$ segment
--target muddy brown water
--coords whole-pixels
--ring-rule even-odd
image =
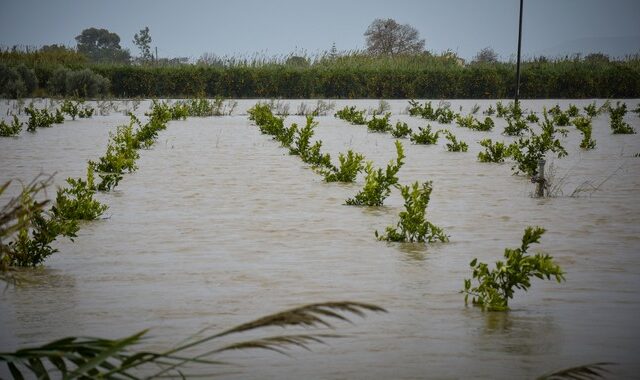
[[[482,137],[511,141],[500,134],[506,122],[498,118],[493,132],[477,132],[444,125],[470,146],[467,153],[446,152],[442,138],[436,146],[419,146],[402,139],[407,157],[399,176],[401,183],[432,180],[434,189],[427,217],[451,236],[449,244],[392,244],[376,241],[373,233],[395,223],[403,202],[396,189],[381,208],[356,208],[342,205],[362,187],[362,174],[356,184],[329,184],[248,121],[245,112],[256,100],[241,100],[232,116],[171,121],[152,149],[141,151],[137,172],[125,176],[115,192],[97,195],[109,207],[106,219],[83,224],[75,243],[60,239],[55,245],[60,251],[39,268],[22,273],[35,282],[0,292],[0,352],[38,344],[71,335],[121,337],[151,327],[143,348],[163,349],[207,326],[215,332],[282,309],[320,301],[347,300],[375,303],[389,312],[352,318],[353,324],[336,323],[336,332],[347,336],[328,340],[326,345],[312,345],[312,351],[293,349],[290,357],[263,351],[230,352],[220,356],[234,365],[196,371],[225,373],[225,378],[411,379],[418,378],[533,378],[555,369],[602,361],[617,362],[611,369],[616,378],[634,378],[640,373],[640,318],[640,157],[640,135],[611,135],[606,114],[595,118],[592,132],[598,148],[587,152],[579,150],[580,134],[573,126],[564,141],[569,157],[551,160],[560,190],[556,198],[532,199],[533,185],[525,178],[511,175],[510,164],[483,164],[476,161]],[[65,178],[84,176],[86,161],[103,155],[109,132],[128,120],[121,112],[72,122],[15,138],[0,138],[0,182],[12,179],[29,180],[39,173],[56,173],[55,183],[62,186]],[[525,226],[540,225],[548,230],[537,249],[549,252],[566,271],[566,283],[536,280],[529,292],[517,292],[508,313],[484,313],[475,307],[465,307],[460,290],[474,256],[489,263],[501,258],[505,247],[518,247]],[[354,149],[381,166],[395,156],[394,139],[388,134],[368,133],[365,126],[351,126],[331,115],[346,104],[375,109],[379,101],[335,101],[336,109],[317,119],[316,137],[336,161],[338,152]],[[404,120],[414,129],[428,123],[405,114],[406,100],[390,101],[393,121]],[[544,106],[586,105],[590,101],[523,101],[523,107],[540,112]],[[468,112],[476,102],[484,109],[494,101],[451,101],[453,110]],[[630,112],[625,120],[640,131],[640,119]],[[299,329],[272,329],[263,334],[299,333]],[[569,196],[578,187],[589,189],[588,183],[599,189]],[[284,100],[294,113],[300,100]],[[135,112],[142,116],[149,106],[144,101]],[[2,116],[14,103],[2,101]],[[286,121],[303,123],[303,117],[291,116]],[[234,340],[263,336],[254,332]],[[2,200],[18,189],[14,185]],[[631,109],[639,102],[626,100]]]

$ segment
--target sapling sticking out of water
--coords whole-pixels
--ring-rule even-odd
[[[471,110],[470,114],[474,115],[480,110],[480,106],[478,104],[474,104],[474,105]]]
[[[426,128],[418,127],[418,133],[412,133],[410,138],[411,142],[416,144],[427,145],[436,144],[438,140],[439,136],[440,130],[433,132],[431,130],[431,126],[427,124]]]
[[[570,123],[570,118],[568,114],[569,113],[564,112],[560,109],[559,105],[557,105],[553,107],[547,112],[553,117],[553,122],[558,126],[568,126]]]
[[[13,119],[11,124],[6,123],[3,119],[0,122],[0,137],[7,137],[16,136],[22,131],[23,123],[19,121],[17,116],[13,114]]]
[[[432,191],[432,182],[428,181],[420,185],[417,181],[410,186],[398,186],[404,199],[404,205],[405,209],[399,213],[399,220],[396,227],[388,226],[384,235],[380,235],[375,230],[375,236],[380,240],[395,242],[426,242],[430,243],[438,241],[443,242],[448,242],[448,237],[441,228],[434,225],[426,219],[426,209],[430,200],[430,196]]]
[[[339,167],[332,166],[327,168],[321,169],[320,172],[324,177],[326,182],[345,182],[350,183],[355,181],[358,173],[362,171],[363,167],[364,155],[359,153],[355,153],[351,150],[349,150],[346,155],[339,153]]]
[[[499,118],[503,118],[507,116],[509,112],[507,107],[504,106],[501,101],[498,101],[496,104],[496,116]]]
[[[493,120],[489,117],[485,117],[485,118],[484,122],[480,122],[479,120],[474,120],[470,128],[477,131],[490,131],[494,128],[494,124]]]
[[[613,134],[636,134],[635,130],[627,123],[624,120],[624,116],[626,115],[627,109],[626,103],[622,103],[618,101],[615,107],[609,107],[610,120],[610,124]]]
[[[411,129],[406,122],[402,122],[398,121],[393,129],[390,131],[392,136],[395,138],[405,138],[410,135],[412,131]]]
[[[356,110],[355,106],[350,107],[346,106],[344,108],[336,112],[334,116],[343,120],[350,122],[351,124],[362,125],[366,124],[367,122],[364,115],[366,112],[366,110]]]
[[[306,125],[302,128],[296,128],[296,134],[293,140],[293,145],[290,147],[289,154],[302,156],[308,152],[311,146],[311,139],[314,134],[314,129],[318,123],[314,121],[313,116],[306,116]]]
[[[471,128],[472,128],[473,125],[475,121],[473,115],[466,115],[468,116],[464,117],[461,115],[457,115],[455,119],[458,126],[458,127]]]
[[[597,116],[598,114],[598,109],[595,102],[592,103],[584,107],[583,108],[586,114],[589,118],[593,118]]]
[[[521,138],[509,146],[509,155],[517,162],[511,169],[516,173],[521,173],[532,177],[536,175],[538,170],[538,161],[545,158],[546,154],[550,151],[556,154],[558,158],[566,156],[567,152],[555,135],[558,133],[565,137],[568,130],[555,128],[554,121],[549,119],[546,109],[543,112],[543,120],[540,125],[542,129],[542,133],[538,135],[531,131],[529,137],[525,138]]]
[[[94,199],[95,192],[96,187],[94,183],[94,174],[92,166],[88,164],[87,173],[87,180],[70,178],[66,180],[70,187],[59,189],[57,193],[56,202],[51,211],[55,217],[66,220],[94,220],[100,217],[108,207]]]
[[[382,118],[378,118],[375,114],[372,117],[367,123],[367,127],[370,132],[375,132],[384,133],[391,130],[391,126],[389,122],[389,119],[391,115],[390,113],[386,113]]]
[[[545,230],[540,227],[527,227],[522,240],[522,244],[518,249],[506,248],[504,254],[505,261],[497,261],[494,269],[490,270],[488,264],[480,262],[475,257],[470,264],[473,269],[472,278],[476,280],[477,286],[472,287],[471,279],[464,279],[464,289],[460,292],[465,294],[465,304],[467,304],[470,296],[473,305],[480,306],[483,310],[494,311],[505,311],[509,309],[508,305],[509,299],[513,298],[515,289],[527,290],[531,285],[531,279],[535,277],[550,280],[552,276],[559,282],[565,281],[564,273],[551,256],[545,253],[537,253],[532,256],[527,252],[531,244],[538,243]]]
[[[526,118],[526,121],[530,123],[538,123],[539,121],[539,117],[534,113],[532,112],[528,114]]]
[[[403,160],[405,157],[402,144],[397,140],[395,143],[397,156],[395,160],[391,161],[387,166],[385,172],[380,168],[374,170],[372,161],[367,162],[364,170],[366,174],[364,188],[354,197],[346,200],[346,205],[365,206],[382,206],[385,199],[390,195],[391,189],[398,181],[397,174],[399,170],[404,164]]]
[[[69,99],[65,99],[61,107],[61,112],[62,112],[68,115],[73,119],[71,120],[75,120],[79,113],[79,103],[75,103]]]
[[[576,117],[572,122],[577,129],[583,134],[583,138],[580,144],[580,147],[586,150],[594,149],[596,145],[595,140],[591,139],[592,129],[591,119],[584,117]]]
[[[572,118],[580,116],[579,115],[579,111],[578,107],[572,104],[570,104],[566,112],[567,115]]]
[[[494,109],[492,105],[490,105],[484,112],[483,110],[483,114],[487,116],[491,116],[495,114],[496,110]]]
[[[466,143],[462,141],[458,141],[455,135],[449,131],[445,130],[443,131],[446,137],[449,142],[446,145],[447,150],[451,152],[465,152],[468,150],[468,146]]]
[[[483,139],[478,143],[483,147],[485,147],[485,152],[478,152],[478,161],[483,162],[487,162],[500,163],[504,162],[505,158],[509,156],[510,153],[508,147],[502,142],[497,142],[493,143],[491,139]]]
[[[505,135],[512,136],[520,136],[530,129],[529,128],[525,120],[521,118],[515,118],[507,117],[506,119],[508,124],[505,128],[503,132]]]

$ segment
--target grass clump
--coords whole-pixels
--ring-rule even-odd
[[[509,309],[508,305],[509,299],[513,298],[515,289],[527,290],[531,285],[531,279],[535,277],[550,280],[553,276],[558,282],[565,281],[564,273],[548,254],[542,253],[537,253],[533,256],[527,253],[531,245],[538,242],[546,230],[540,227],[527,227],[524,233],[521,246],[517,248],[506,248],[504,254],[505,261],[497,261],[494,269],[490,270],[488,265],[474,258],[469,265],[473,268],[472,277],[478,284],[472,288],[471,279],[464,279],[464,288],[461,292],[465,294],[465,304],[467,304],[469,296],[473,305],[480,306],[483,310],[494,311],[505,311]]]
[[[0,120],[0,137],[10,137],[19,135],[23,127],[23,123],[19,121],[17,116],[13,114],[13,119],[10,124],[4,121],[5,120]]]
[[[397,158],[389,163],[384,171],[380,168],[374,170],[372,161],[368,161],[364,169],[366,174],[365,183],[362,190],[352,198],[346,200],[346,205],[365,206],[382,206],[385,199],[390,195],[391,187],[398,183],[397,173],[404,163],[403,160],[405,157],[402,144],[398,140],[395,142]]]
[[[432,132],[430,124],[425,127],[426,128],[418,127],[418,133],[412,133],[410,137],[411,142],[422,145],[427,145],[436,144],[438,140],[441,131],[439,130]]]
[[[441,228],[434,225],[426,219],[426,209],[430,200],[430,196],[432,191],[432,182],[428,181],[420,185],[417,181],[410,186],[398,186],[404,199],[404,205],[405,209],[399,213],[399,220],[396,227],[388,226],[384,235],[380,235],[375,230],[375,235],[378,239],[393,242],[426,242],[430,243],[438,241],[443,242],[448,242],[448,237]]]

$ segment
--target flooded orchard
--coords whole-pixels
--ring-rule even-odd
[[[233,364],[200,370],[204,373],[219,372],[226,378],[410,379],[417,378],[533,378],[554,370],[596,362],[617,362],[610,369],[615,377],[630,378],[639,374],[640,330],[637,325],[640,308],[640,135],[612,135],[607,113],[593,119],[594,150],[579,149],[581,135],[572,125],[563,141],[569,156],[548,159],[547,172],[556,188],[555,197],[533,198],[534,186],[527,177],[511,175],[512,162],[489,164],[477,162],[480,139],[512,142],[515,138],[500,135],[507,122],[496,117],[494,130],[486,133],[432,122],[434,128],[447,128],[469,145],[469,152],[447,152],[442,137],[437,145],[414,145],[404,138],[405,164],[398,173],[399,183],[434,181],[427,218],[450,235],[450,243],[426,244],[387,243],[376,240],[374,233],[396,223],[404,202],[396,188],[382,207],[351,207],[343,204],[363,187],[362,173],[354,184],[329,183],[250,122],[245,112],[258,101],[241,99],[232,116],[197,118],[170,122],[151,149],[140,151],[137,172],[125,175],[116,191],[98,194],[98,199],[109,206],[104,219],[83,223],[74,243],[64,238],[54,242],[59,250],[41,267],[20,272],[29,282],[0,293],[0,351],[9,351],[69,336],[122,337],[151,327],[143,348],[163,349],[207,327],[216,332],[279,310],[314,302],[346,300],[372,303],[386,308],[389,313],[368,313],[366,318],[352,317],[353,324],[336,323],[334,333],[346,335],[311,347],[312,351],[289,349],[290,357],[262,350],[228,352],[218,357]],[[27,182],[40,173],[55,174],[55,185],[62,185],[67,177],[83,177],[88,160],[94,160],[104,152],[110,132],[130,118],[116,112],[0,140],[0,183],[14,178]],[[464,304],[463,279],[472,277],[469,262],[475,257],[492,265],[508,247],[518,247],[525,227],[537,225],[548,229],[535,249],[550,253],[566,273],[566,282],[534,280],[528,292],[517,291],[508,312],[487,312]],[[335,161],[339,153],[352,149],[382,167],[395,157],[394,139],[388,134],[372,133],[333,117],[334,111],[347,105],[376,109],[378,100],[335,100],[335,110],[317,118],[316,138]],[[392,123],[405,120],[414,131],[428,122],[406,114],[407,100],[390,101]],[[522,107],[540,113],[556,104],[585,106],[592,101],[526,100]],[[483,111],[495,101],[453,101],[450,108],[468,113],[477,102]],[[640,124],[637,114],[628,113],[625,120],[637,130]],[[305,124],[302,116],[288,116],[284,124]],[[150,104],[144,101],[135,112],[142,119]],[[294,112],[301,100],[282,100]],[[3,201],[20,189],[15,182]],[[272,335],[298,332],[273,328]],[[13,103],[2,101],[3,116]],[[56,196],[53,186],[47,196]],[[625,101],[634,107],[638,100]]]

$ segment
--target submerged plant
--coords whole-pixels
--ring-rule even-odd
[[[484,139],[479,142],[479,144],[486,149],[484,152],[478,152],[478,161],[483,162],[488,162],[499,163],[504,162],[505,158],[509,156],[510,154],[509,148],[502,142],[497,142],[493,143],[491,139]]]
[[[496,110],[494,109],[492,105],[490,105],[484,112],[483,110],[483,114],[487,116],[491,116],[495,114]]]
[[[461,115],[457,115],[455,119],[458,126],[458,127],[471,128],[473,127],[475,121],[474,117],[471,114],[464,117]]]
[[[583,107],[583,109],[588,117],[591,118],[596,117],[598,114],[598,109],[597,109],[595,101],[593,103],[586,105],[588,106]]]
[[[470,114],[474,115],[480,110],[480,106],[476,103],[471,109]]]
[[[490,131],[494,128],[494,124],[493,120],[489,117],[485,117],[485,120],[482,122],[478,120],[474,120],[470,128],[477,131]]]
[[[385,172],[380,168],[374,170],[372,161],[367,162],[364,170],[366,174],[365,183],[362,190],[352,198],[346,200],[346,205],[365,206],[382,206],[385,199],[390,195],[391,187],[398,183],[397,173],[404,163],[403,160],[405,157],[402,144],[398,141],[395,142],[397,158],[387,165]]]
[[[570,104],[566,112],[567,115],[572,118],[580,116],[579,115],[579,111],[578,107],[572,104]]]
[[[406,122],[402,122],[398,121],[395,126],[390,132],[393,137],[396,138],[405,138],[411,134],[412,132],[411,128],[410,128]]]
[[[11,124],[6,123],[4,120],[0,120],[0,137],[9,137],[18,135],[22,131],[23,123],[19,121],[17,116],[13,114],[13,119]]]
[[[31,106],[25,108],[24,111],[29,115],[29,119],[27,123],[27,131],[31,132],[35,132],[39,128],[47,128],[52,126],[52,124],[62,122],[54,115],[53,115],[46,109],[39,110]]]
[[[581,117],[576,117],[572,122],[577,129],[582,133],[583,137],[581,142],[580,147],[586,150],[594,149],[596,145],[596,141],[591,138],[592,130],[591,118]]]
[[[539,117],[534,113],[532,112],[528,114],[526,118],[526,121],[530,123],[538,123],[539,121]]]
[[[446,137],[449,142],[446,145],[447,150],[451,152],[465,152],[468,150],[468,146],[466,143],[462,141],[458,141],[455,135],[449,131],[445,130],[443,131]]]
[[[367,127],[370,132],[376,132],[383,133],[387,132],[391,130],[391,126],[389,122],[389,119],[391,115],[390,113],[386,113],[382,118],[378,118],[375,114],[372,117],[367,123]]]
[[[346,315],[351,314],[362,317],[368,312],[387,312],[379,306],[366,303],[343,301],[310,304],[268,315],[221,332],[200,337],[194,336],[171,348],[159,352],[133,350],[135,346],[141,343],[148,331],[147,329],[120,339],[89,338],[69,337],[50,342],[40,346],[20,349],[14,352],[0,352],[0,361],[6,365],[9,372],[15,380],[32,377],[40,379],[59,378],[68,379],[133,379],[188,378],[192,376],[188,371],[195,364],[212,367],[230,364],[212,358],[221,353],[231,351],[253,349],[269,350],[284,354],[286,349],[296,347],[308,349],[311,343],[324,343],[325,339],[340,337],[342,335],[317,333],[307,334],[293,334],[262,337],[210,346],[224,337],[271,327],[297,327],[314,328],[323,327],[334,328],[330,321],[343,321],[350,322]]]
[[[432,132],[430,124],[425,127],[426,128],[418,127],[418,133],[412,133],[410,139],[412,143],[425,145],[436,144],[438,140],[439,136],[440,130]]]
[[[529,128],[525,120],[521,118],[514,118],[508,117],[506,118],[508,125],[504,129],[503,134],[510,136],[520,136],[530,129]]]
[[[342,152],[339,155],[339,167],[330,166],[320,170],[321,174],[323,174],[326,182],[348,182],[346,183],[354,182],[358,173],[362,171],[365,157],[359,153],[355,153],[350,149],[345,156]]]
[[[69,178],[66,180],[70,187],[66,188],[62,188],[58,190],[55,204],[51,210],[52,214],[57,218],[65,220],[94,220],[100,217],[109,206],[102,204],[94,198],[96,187],[94,183],[94,175],[92,166],[88,164],[86,181],[80,178]]]
[[[472,278],[464,280],[464,288],[461,292],[465,294],[465,304],[467,304],[469,296],[473,305],[481,306],[483,310],[494,311],[505,311],[509,309],[508,305],[509,299],[513,298],[515,289],[527,290],[531,285],[531,278],[549,279],[553,276],[558,282],[565,281],[564,273],[548,254],[542,253],[537,253],[533,256],[527,253],[531,244],[538,243],[545,230],[540,227],[527,227],[524,233],[521,246],[515,249],[509,248],[505,249],[504,255],[505,261],[497,261],[494,269],[490,270],[488,264],[480,262],[475,257],[470,264],[473,269]],[[472,279],[476,280],[477,286],[471,284]]]
[[[417,181],[410,186],[397,186],[400,190],[404,200],[404,205],[405,209],[399,213],[399,220],[396,227],[388,226],[384,235],[380,235],[375,230],[375,236],[380,240],[384,240],[394,242],[426,242],[430,243],[435,241],[448,242],[448,237],[441,228],[434,225],[426,219],[426,209],[430,200],[430,196],[432,191],[432,182],[428,181],[420,185]]]
[[[567,132],[565,129],[556,129],[554,123],[548,116],[546,110],[542,112],[544,120],[541,124],[542,134],[537,134],[530,130],[530,135],[526,138],[522,137],[509,146],[509,155],[517,162],[512,168],[515,172],[525,174],[531,177],[537,175],[538,165],[538,161],[544,158],[549,151],[556,153],[558,158],[566,156],[567,152],[556,135],[558,133],[565,136]]]
[[[355,106],[350,107],[346,106],[344,108],[336,112],[334,116],[343,120],[350,122],[351,124],[362,125],[367,124],[365,117],[366,110],[357,110]]]
[[[78,115],[80,111],[79,106],[79,102],[74,102],[68,99],[65,99],[61,107],[61,112],[66,114],[70,116],[74,121]]]
[[[627,109],[626,103],[620,103],[618,100],[615,107],[609,107],[610,122],[610,126],[614,134],[636,134],[635,130],[627,123],[624,120],[624,116],[626,115]]]

